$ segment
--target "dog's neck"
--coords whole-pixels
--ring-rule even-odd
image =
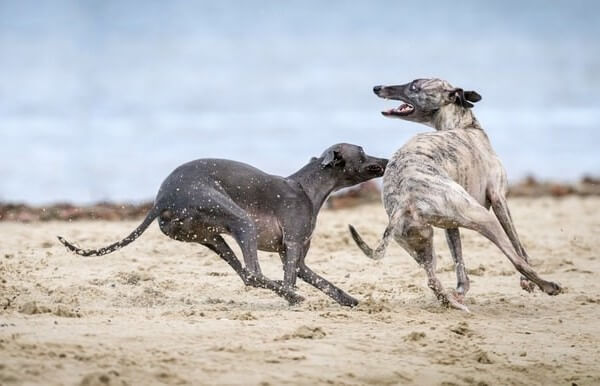
[[[316,215],[329,195],[337,188],[337,183],[336,178],[332,178],[328,175],[329,171],[321,166],[321,159],[314,159],[295,173],[289,176],[288,179],[295,181],[299,184],[311,202],[313,209],[313,213]]]
[[[432,125],[437,131],[456,129],[477,129],[482,130],[481,126],[475,117],[471,109],[460,106],[456,104],[448,104],[439,109],[435,114],[432,121]]]

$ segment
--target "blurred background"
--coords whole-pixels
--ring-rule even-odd
[[[546,180],[573,181],[584,175],[600,175],[600,1],[505,0],[501,2],[467,1],[206,1],[0,1],[0,200],[41,204],[56,202],[135,201],[152,199],[165,176],[180,163],[197,158],[214,157],[242,160],[273,174],[290,174],[331,144],[344,141],[362,145],[369,154],[388,157],[410,137],[429,128],[382,117],[379,112],[398,104],[376,98],[371,90],[374,85],[404,83],[418,77],[442,77],[457,86],[478,91],[484,99],[474,108],[513,182],[530,174]]]

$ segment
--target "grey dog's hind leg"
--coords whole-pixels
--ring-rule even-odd
[[[245,277],[244,283],[251,286],[268,289],[272,290],[292,304],[298,303],[305,299],[291,290],[285,288],[281,285],[269,279],[263,275],[258,261],[257,246],[257,236],[256,227],[253,221],[246,212],[230,199],[223,195],[215,194],[211,196],[214,206],[209,209],[198,210],[197,216],[205,221],[214,219],[224,224],[238,244],[242,252],[244,260],[245,267],[242,271]],[[213,245],[219,247],[221,257],[225,259],[234,269],[239,270],[239,260],[233,261],[230,257],[233,253],[225,242],[220,243],[218,237]]]
[[[470,288],[470,282],[465,269],[465,266],[462,255],[462,249],[459,228],[451,228],[445,230],[448,245],[454,262],[457,279],[457,293],[460,297],[464,297]]]
[[[240,207],[229,197],[223,194],[215,193],[211,195],[211,203],[210,207],[206,207],[198,210],[198,218],[202,221],[210,223],[214,222],[227,230],[239,245],[242,252],[246,270],[251,273],[257,276],[263,276],[258,259],[257,250],[257,232],[255,223],[245,210]]]
[[[514,248],[517,252],[525,261],[529,263],[529,257],[526,252],[520,241],[505,198],[501,195],[493,195],[490,200],[491,201],[493,210],[501,225],[511,242]],[[521,276],[520,283],[521,287],[528,292],[532,292],[536,286],[524,276]]]
[[[303,298],[295,293],[291,290],[284,288],[279,284],[266,278],[261,274],[255,274],[250,272],[242,266],[232,250],[223,238],[219,235],[216,235],[208,241],[202,243],[216,253],[222,258],[236,271],[243,281],[245,285],[272,290],[280,296],[286,299],[289,303],[294,304],[303,300]]]
[[[223,238],[223,237],[219,235],[215,235],[208,240],[202,243],[202,244],[210,249],[216,253],[232,267],[240,277],[246,285],[250,284],[248,280],[248,273],[242,266],[240,262],[232,250]]]

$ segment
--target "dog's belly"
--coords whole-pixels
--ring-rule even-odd
[[[278,220],[275,216],[259,215],[257,216],[251,216],[255,222],[257,233],[257,241],[258,249],[270,252],[278,252],[282,251],[283,245],[283,232]]]
[[[215,221],[211,217],[201,215],[185,217],[174,217],[171,212],[165,210],[159,219],[159,227],[164,234],[176,240],[182,241],[203,243],[209,240],[216,234],[231,234],[228,224],[225,224],[220,221]],[[276,217],[272,216],[258,215],[250,215],[256,226],[257,240],[257,248],[264,251],[273,252],[280,252],[282,249],[283,232]]]
[[[166,210],[159,216],[159,227],[162,232],[169,237],[178,241],[203,243],[210,242],[214,235],[227,232],[226,227],[216,222],[208,221],[205,219],[192,216],[179,216],[170,210]]]

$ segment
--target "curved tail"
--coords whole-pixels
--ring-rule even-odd
[[[99,249],[82,249],[77,247],[60,236],[57,236],[59,241],[72,252],[82,256],[100,256],[108,254],[117,250],[129,244],[139,237],[147,228],[159,214],[159,209],[154,205],[143,221],[132,233],[120,241]]]
[[[375,250],[368,246],[357,231],[352,225],[349,225],[349,229],[352,237],[355,242],[365,255],[370,258],[376,260],[382,259],[385,255],[386,250],[389,243],[389,239],[391,235],[393,226],[392,227],[391,222],[386,228],[384,232],[383,236]]]

